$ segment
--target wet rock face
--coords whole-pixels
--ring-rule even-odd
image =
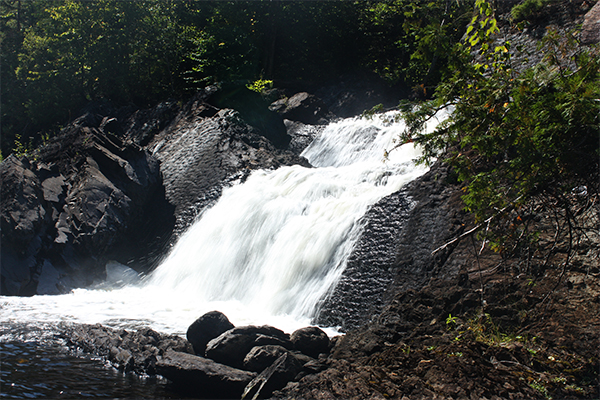
[[[270,169],[283,165],[300,164],[308,166],[308,162],[289,151],[277,149],[272,143],[242,120],[240,114],[230,109],[220,110],[214,116],[207,118],[197,114],[197,109],[179,115],[170,126],[154,138],[148,147],[160,161],[167,197],[170,203],[174,205],[177,222],[177,231],[187,227],[205,207],[215,202],[219,197],[223,188],[238,179],[242,179],[252,170],[261,168]]]
[[[291,138],[289,146],[289,150],[295,154],[300,155],[312,142],[323,130],[326,127],[322,125],[308,125],[297,121],[293,121],[285,119],[284,121],[288,134]]]
[[[157,160],[145,151],[134,145],[127,145],[98,128],[84,125],[95,122],[94,118],[83,116],[40,150],[35,159],[9,157],[1,166],[3,183],[2,200],[2,293],[12,295],[54,294],[79,286],[84,286],[104,277],[106,261],[113,259],[125,263],[139,256],[151,254],[150,246],[169,226],[168,218],[156,210],[168,210]]]
[[[91,104],[89,109],[29,158],[8,157],[1,165],[3,186],[2,195],[2,294],[15,295],[56,294],[104,280],[107,263],[112,260],[130,267],[139,272],[146,272],[154,267],[168,244],[193,221],[204,208],[217,200],[223,188],[245,177],[253,170],[295,164],[309,165],[307,161],[290,151],[278,148],[264,136],[268,126],[257,128],[249,125],[232,109],[221,110],[203,101],[211,94],[201,93],[182,106],[168,101],[148,110],[113,109],[109,104]],[[278,120],[289,143],[282,118],[268,110],[264,109]]]
[[[456,207],[448,206],[460,200],[455,187],[451,185],[447,167],[436,164],[428,173],[407,185],[404,189],[385,198],[374,204],[364,217],[365,228],[351,255],[341,278],[334,290],[324,302],[315,322],[323,326],[339,326],[346,331],[358,328],[371,321],[373,317],[378,315],[390,299],[391,293],[420,288],[430,279],[435,268],[443,263],[447,254],[451,249],[432,255],[433,250],[442,245],[461,229],[462,218]],[[450,275],[458,272],[448,271]]]

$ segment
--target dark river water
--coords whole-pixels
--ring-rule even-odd
[[[136,398],[169,399],[182,397],[169,390],[166,383],[162,378],[150,377],[143,378],[132,374],[125,374],[105,364],[102,360],[81,354],[77,355],[56,343],[42,343],[34,341],[23,342],[19,341],[1,341],[0,346],[1,380],[0,399],[48,399],[115,398]]]

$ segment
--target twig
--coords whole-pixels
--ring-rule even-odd
[[[476,231],[484,225],[488,223],[493,219],[511,207],[512,207],[515,202],[519,200],[523,196],[519,196],[519,197],[509,204],[500,210],[495,214],[491,216],[481,223],[477,225],[473,228],[455,238],[443,245],[439,247],[432,251],[432,255],[454,243],[460,240],[464,237],[467,236]]]
[[[540,304],[543,304],[559,286],[565,274],[570,263],[570,259],[573,251],[573,217],[568,206],[565,206],[565,215],[566,223],[569,229],[568,230],[569,237],[568,246],[566,257],[561,273],[555,285],[552,290],[548,293],[546,295]],[[546,311],[549,305],[549,302],[546,306],[544,313]]]
[[[507,364],[511,364],[522,367],[531,372],[538,374],[540,374],[540,373],[521,363],[515,361],[505,360],[498,360],[497,363]]]
[[[482,274],[481,265],[479,257],[480,253],[477,252],[477,250],[474,236],[471,236],[473,248],[475,252],[475,255],[478,267],[478,271],[480,282],[481,295],[480,297],[481,305],[483,309],[485,308],[484,289]],[[485,239],[484,242],[485,244]],[[483,246],[482,249],[483,251]]]

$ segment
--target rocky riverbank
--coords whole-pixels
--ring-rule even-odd
[[[144,375],[161,375],[172,383],[172,390],[182,395],[197,398],[265,398],[291,381],[297,381],[303,377],[325,369],[324,361],[329,353],[331,346],[329,337],[318,327],[306,327],[289,334],[270,326],[246,326],[234,327],[223,313],[215,311],[201,316],[187,330],[187,340],[175,335],[165,335],[149,329],[134,331],[112,329],[99,325],[78,325],[65,327],[59,335],[71,349],[101,356],[119,370]]]
[[[273,396],[282,399],[361,399],[365,398],[438,399],[587,399],[599,397],[600,293],[599,247],[600,206],[598,196],[574,190],[572,196],[582,196],[574,233],[556,223],[557,210],[550,205],[534,201],[529,227],[539,233],[539,246],[517,257],[496,253],[478,236],[475,224],[462,210],[461,190],[450,174],[438,165],[427,174],[409,185],[406,189],[383,200],[372,208],[375,244],[368,242],[368,234],[358,245],[334,299],[362,302],[349,288],[370,278],[370,267],[390,271],[382,282],[387,290],[380,292],[360,291],[375,300],[365,313],[348,313],[343,308],[327,312],[327,318],[338,318],[361,325],[336,341],[325,370],[288,385]],[[511,40],[513,50],[524,50],[520,57],[515,58],[515,68],[530,66],[539,59],[536,45],[548,30],[559,30],[561,39],[567,37],[567,31],[584,22],[583,43],[596,36],[600,4],[558,1],[543,9],[522,30],[501,26],[501,40]],[[387,248],[380,253],[394,254],[390,265],[364,258],[361,246],[378,248],[375,243],[385,243]],[[388,216],[396,222],[400,213],[402,224],[387,224],[391,238],[377,225]],[[517,2],[500,3],[506,13]]]

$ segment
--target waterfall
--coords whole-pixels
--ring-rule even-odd
[[[352,118],[329,124],[303,153],[314,167],[289,166],[273,170],[256,170],[243,182],[226,189],[217,203],[209,209],[185,232],[159,267],[150,275],[139,281],[132,279],[124,287],[114,288],[78,289],[66,295],[25,298],[2,297],[1,322],[30,321],[42,322],[70,321],[102,324],[131,328],[146,326],[162,331],[183,334],[192,321],[207,311],[219,310],[225,313],[234,324],[270,324],[288,331],[310,324],[320,302],[335,285],[342,273],[347,259],[361,232],[361,218],[372,204],[424,173],[426,169],[412,163],[419,151],[411,144],[403,145],[384,158],[384,153],[395,145],[393,141],[403,129],[402,122],[392,122],[384,115],[371,119]]]

